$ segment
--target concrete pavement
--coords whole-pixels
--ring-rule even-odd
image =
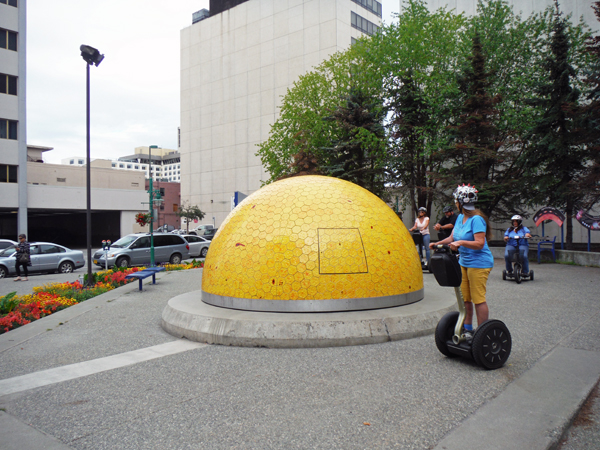
[[[0,336],[0,379],[6,394],[0,397],[0,440],[3,448],[46,448],[101,449],[299,448],[383,448],[428,449],[453,441],[463,448],[549,448],[555,446],[598,378],[600,346],[600,268],[533,264],[536,281],[518,284],[501,280],[502,261],[497,260],[487,288],[492,317],[503,319],[513,335],[513,350],[507,367],[488,372],[465,360],[445,358],[436,350],[432,335],[380,344],[350,347],[295,349],[245,348],[198,344],[189,348],[160,328],[161,313],[171,297],[200,289],[201,270],[161,273],[156,285],[146,285],[141,293],[133,283]],[[500,430],[503,436],[488,447],[476,434],[462,434],[464,430]],[[526,446],[513,424],[531,425]],[[598,443],[599,435],[587,434],[578,441]],[[163,351],[166,343],[181,351]],[[426,274],[426,288],[436,281]],[[556,409],[552,397],[567,408]],[[40,385],[36,379],[48,379],[48,384]]]

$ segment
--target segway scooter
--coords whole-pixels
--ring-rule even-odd
[[[502,278],[504,281],[508,278],[515,280],[517,284],[520,284],[522,280],[534,280],[534,272],[531,268],[528,275],[524,275],[522,271],[523,266],[519,251],[517,245],[517,251],[513,254],[512,261],[513,271],[510,273],[503,269]],[[519,236],[515,236],[514,239],[519,240]]]
[[[466,314],[465,304],[460,287],[462,276],[457,254],[452,253],[448,245],[437,245],[434,254],[431,258],[431,268],[438,283],[442,286],[454,287],[459,311],[449,312],[439,321],[435,331],[435,340],[438,350],[447,357],[459,356],[473,360],[479,365],[489,370],[496,369],[504,365],[510,355],[512,344],[511,334],[505,324],[499,320],[488,320],[478,326],[473,335],[472,341],[466,339],[463,327]]]
[[[423,271],[427,271],[431,272],[431,268],[429,266],[427,262],[424,244],[423,241],[423,235],[419,232],[411,232],[412,237],[415,244],[420,258],[422,269]]]

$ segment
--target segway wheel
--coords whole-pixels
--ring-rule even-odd
[[[503,270],[502,275],[502,279],[505,280],[506,280],[506,274],[507,274],[506,270]]]
[[[520,284],[522,280],[521,275],[521,268],[517,266],[514,271],[515,280],[517,284]]]
[[[530,275],[530,280],[533,281],[534,279],[534,271],[532,270],[531,269],[529,273]]]
[[[488,320],[478,327],[474,335],[472,343],[472,354],[475,362],[486,369],[491,370],[499,368],[503,366],[510,356],[512,345],[512,340],[509,330],[503,322],[498,320]]]
[[[459,315],[458,311],[453,311],[444,315],[437,324],[435,332],[435,340],[438,350],[444,355],[448,357],[454,357],[455,355],[449,352],[447,345],[447,341],[451,340],[454,333],[455,328]]]

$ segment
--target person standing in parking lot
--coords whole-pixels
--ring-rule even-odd
[[[30,244],[26,240],[26,234],[20,234],[18,238],[20,242],[14,247],[17,249],[16,258],[15,269],[16,267],[17,276],[13,281],[28,281],[28,266],[31,265],[30,250]],[[20,267],[22,266],[24,274],[24,278],[21,278],[21,274]]]

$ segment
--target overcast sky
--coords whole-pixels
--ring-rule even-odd
[[[208,6],[209,0],[63,0],[56,2],[45,0],[27,0],[27,126],[28,144],[54,147],[44,155],[45,162],[58,163],[64,158],[85,156],[85,76],[86,64],[80,56],[79,45],[84,44],[97,48],[106,57],[99,67],[91,67],[91,157],[110,159],[133,153],[135,146],[156,145],[164,148],[177,149],[177,129],[179,125],[180,30],[191,25],[192,13]],[[392,19],[392,11],[397,12],[399,0],[383,0],[383,18],[388,24]]]

